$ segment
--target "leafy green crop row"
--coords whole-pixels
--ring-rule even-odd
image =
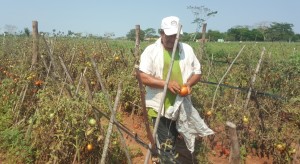
[[[140,99],[138,84],[134,76],[134,66],[139,57],[134,55],[134,42],[113,40],[102,40],[83,38],[40,38],[39,47],[39,59],[36,69],[30,69],[32,50],[32,43],[30,38],[24,37],[5,37],[0,45],[0,115],[0,151],[11,157],[20,155],[20,159],[10,158],[11,162],[23,163],[42,162],[49,162],[70,163],[74,161],[82,163],[100,161],[103,149],[108,123],[92,106],[106,114],[110,114],[109,105],[113,106],[117,91],[118,83],[122,83],[121,99],[116,117],[118,121],[123,122],[119,111],[141,114]],[[298,141],[300,124],[300,97],[299,78],[300,70],[300,43],[206,43],[202,50],[200,44],[193,41],[192,45],[202,65],[202,80],[210,83],[199,82],[193,89],[193,103],[205,120],[217,133],[210,141],[210,146],[200,150],[199,157],[203,159],[209,153],[215,151],[216,146],[222,147],[221,152],[229,148],[230,144],[225,131],[225,121],[231,121],[237,125],[238,134],[242,159],[254,151],[260,152],[259,156],[268,156],[278,163],[284,163],[291,160],[293,150]],[[115,163],[126,160],[125,154],[119,134],[115,130],[112,135],[106,162]],[[221,83],[222,84],[216,92],[216,85],[212,84],[219,82],[234,59],[245,44],[245,48]],[[250,83],[264,46],[266,50],[254,84],[251,87]],[[104,86],[101,86],[91,61],[91,57],[96,61]],[[251,94],[250,100],[246,110],[244,107],[250,86],[255,92]],[[151,42],[142,42],[140,48],[141,52]],[[276,149],[280,144],[285,145],[283,150]],[[93,145],[93,149],[87,148],[88,143]],[[216,100],[214,105],[212,102],[214,95]],[[108,92],[109,102],[106,98]],[[66,66],[67,70],[62,65]]]

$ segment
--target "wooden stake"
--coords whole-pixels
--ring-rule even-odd
[[[36,64],[38,60],[39,44],[38,26],[38,22],[36,21],[32,21],[32,28],[33,32],[32,30],[33,42],[33,51],[32,58],[31,69],[34,69]]]
[[[116,99],[115,97],[115,102],[114,106],[113,111],[111,114],[109,125],[106,136],[104,144],[103,151],[100,164],[105,164],[105,161],[106,157],[109,144],[113,126],[113,122],[115,119],[115,113],[117,109],[118,103],[120,99],[121,89],[121,81],[118,85],[118,89]]]
[[[261,53],[260,59],[259,60],[255,71],[252,77],[249,90],[247,96],[246,101],[244,105],[244,109],[247,109],[248,103],[249,102],[252,90],[253,87],[256,79],[256,76],[259,70],[260,66],[261,65],[263,56],[265,51],[265,47],[264,47]]]
[[[203,46],[206,41],[205,39],[206,31],[207,23],[204,23],[202,29],[202,37],[201,42]]]
[[[147,135],[148,138],[150,142],[152,147],[152,151],[155,151],[156,146],[155,145],[154,139],[152,135],[148,118],[148,114],[146,109],[145,98],[145,94],[142,82],[141,81],[140,75],[139,72],[138,65],[136,68],[136,78],[137,78],[140,90],[141,101],[143,114],[143,117],[146,129]]]
[[[74,82],[69,72],[67,67],[66,66],[64,60],[60,57],[62,56],[58,56],[62,67],[64,70],[66,76],[69,81],[73,86],[74,84]]]
[[[296,152],[293,157],[293,164],[299,164],[300,162],[300,139],[297,144],[296,151]]]
[[[228,135],[231,141],[231,149],[230,153],[229,162],[231,164],[240,164],[240,155],[238,139],[237,137],[236,126],[234,123],[230,122],[228,122],[227,120],[226,125],[228,128]]]
[[[214,104],[216,96],[217,91],[220,85],[223,81],[227,74],[230,70],[232,66],[238,57],[239,57],[245,46],[246,45],[244,45],[241,50],[240,50],[238,54],[227,69],[227,70],[219,82],[215,91],[213,98],[211,109],[214,109]]]
[[[112,115],[111,115],[113,119],[110,122],[110,123],[117,122],[115,117],[115,112],[111,105],[110,100],[111,100],[108,92],[105,88],[103,81],[100,74],[98,70],[98,66],[93,57],[90,57],[91,62],[96,74],[97,80],[100,83],[102,91],[103,91],[105,100],[107,101],[107,103]],[[120,136],[121,141],[123,145],[124,149],[127,159],[128,164],[130,164],[132,163],[130,157],[129,152],[126,145],[125,140],[119,127],[117,125],[117,129]],[[101,159],[101,164],[104,164],[106,156],[106,154],[103,158],[103,155]],[[116,104],[117,100],[117,98],[115,102]],[[119,84],[120,86],[120,83]],[[119,91],[119,88],[118,89]]]
[[[140,48],[139,50],[140,46],[140,25],[136,25],[136,34],[135,49],[135,54],[134,52],[135,58],[135,63],[138,64],[139,58],[139,54]]]

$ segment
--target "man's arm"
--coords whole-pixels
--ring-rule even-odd
[[[145,85],[150,86],[148,87],[158,88],[162,88],[164,87],[165,81],[161,79],[156,78],[153,76],[140,71],[139,72],[141,79],[142,83]]]
[[[140,71],[139,73],[141,78],[142,83],[145,85],[150,86],[148,87],[159,88],[164,88],[165,82],[167,82],[163,80],[155,77],[153,76]],[[175,81],[169,81],[168,85],[168,89],[175,94],[179,92],[180,92],[180,85]]]
[[[196,85],[200,80],[201,78],[201,74],[193,74],[187,81],[185,84],[188,88],[188,94],[191,94],[192,86]]]
[[[201,78],[201,74],[194,74],[187,80],[188,81],[184,84],[191,87],[198,83],[199,82]]]

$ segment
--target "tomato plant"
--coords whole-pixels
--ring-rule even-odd
[[[110,116],[109,106],[113,106],[119,82],[122,81],[122,92],[118,110],[132,114],[141,115],[140,91],[136,79],[133,74],[134,68],[139,56],[134,56],[133,51],[134,43],[122,40],[104,40],[92,38],[45,37],[45,41],[40,42],[40,58],[35,69],[29,69],[31,65],[32,44],[31,38],[15,37],[7,37],[5,43],[0,46],[0,136],[1,144],[0,149],[12,158],[18,151],[24,159],[17,161],[9,161],[9,163],[70,163],[74,162],[74,157],[80,154],[80,161],[75,161],[79,163],[99,163],[99,153],[103,148],[103,139],[106,133],[108,123],[95,108]],[[221,145],[220,151],[224,156],[228,156],[230,143],[227,137],[224,125],[227,120],[237,124],[237,133],[243,157],[251,155],[252,151],[259,152],[258,157],[272,157],[276,163],[288,163],[294,151],[295,143],[299,137],[300,119],[299,107],[300,103],[299,68],[299,44],[289,43],[261,43],[257,44],[245,43],[246,47],[216,92],[216,85],[201,82],[193,86],[192,99],[193,104],[210,127],[218,133],[210,141]],[[204,46],[205,51],[199,53],[199,43],[189,43],[195,48],[195,52],[202,65],[202,79],[211,82],[218,83],[240,49],[242,43],[230,43],[226,44],[208,43]],[[107,163],[119,163],[125,159],[124,152],[121,148],[118,134],[114,130]],[[268,47],[255,82],[252,87],[254,91],[251,95],[247,108],[244,107],[251,81],[262,47]],[[207,154],[213,146],[202,143],[201,147],[197,148],[203,162],[207,162]],[[180,92],[183,97],[188,94],[187,88],[183,87]],[[102,87],[94,70],[98,70],[102,79]],[[99,66],[95,69],[91,62],[91,56]],[[116,119],[122,122],[121,112],[117,112]],[[141,42],[141,50],[146,46],[150,42]],[[92,144],[92,151],[88,151],[87,144]],[[215,95],[216,101],[212,108],[212,99]],[[143,126],[137,125],[132,128],[139,129]],[[106,101],[108,96],[111,102]]]

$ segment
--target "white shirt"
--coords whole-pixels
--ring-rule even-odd
[[[165,117],[170,118],[168,119],[176,120],[176,127],[178,131],[183,137],[187,147],[191,152],[194,152],[195,140],[196,137],[199,136],[203,137],[205,136],[214,134],[215,133],[211,130],[200,116],[198,112],[193,106],[190,99],[187,97],[182,97],[177,95],[176,98],[175,103],[174,105],[169,107],[165,115]]]
[[[161,37],[155,43],[148,46],[141,55],[140,61],[139,70],[147,74],[149,74],[157,78],[162,79],[163,75],[164,59],[163,50],[163,46],[161,42]],[[179,53],[180,59],[179,64],[182,76],[183,83],[186,83],[189,78],[194,74],[201,74],[201,65],[193,51],[192,47],[187,44],[183,43],[179,43]],[[163,93],[163,89],[146,86],[146,97],[145,95],[146,102],[146,107],[151,107],[155,110],[158,111],[160,103]],[[161,113],[164,114],[164,107]]]

